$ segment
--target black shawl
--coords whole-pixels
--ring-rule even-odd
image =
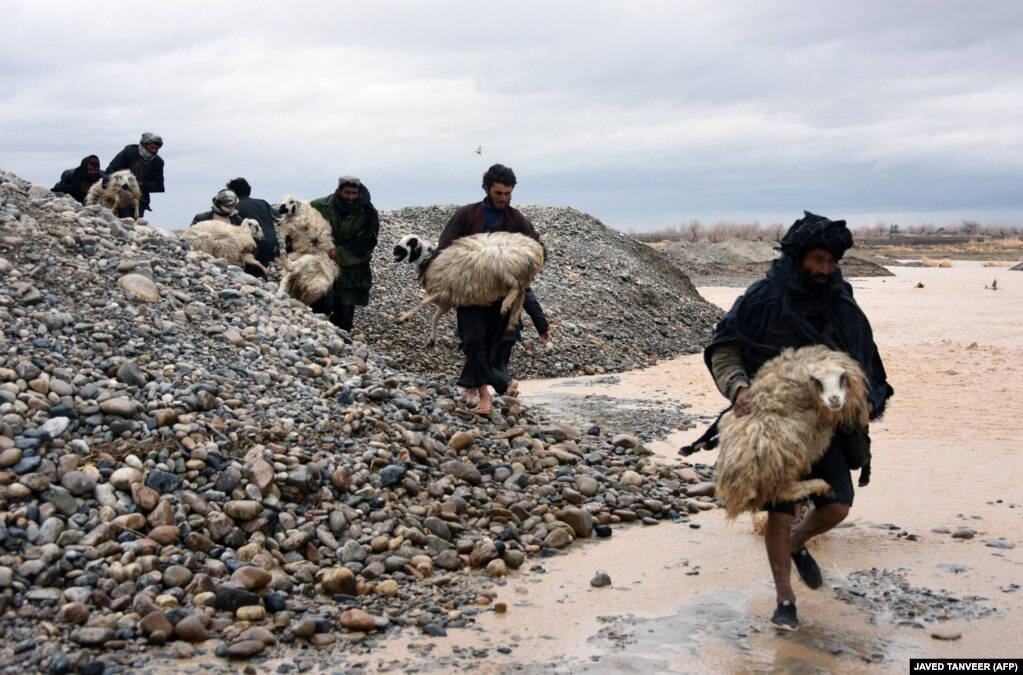
[[[334,208],[339,217],[339,221],[362,210],[365,210],[365,219],[357,234],[353,238],[338,244],[354,255],[361,258],[373,251],[378,242],[379,226],[379,217],[378,212],[371,202],[371,196],[365,185],[359,184],[359,197],[355,202],[347,203],[335,194],[333,200]]]
[[[813,344],[822,344],[848,353],[858,361],[868,378],[872,420],[883,413],[888,398],[893,394],[874,340],[869,322],[853,297],[852,287],[843,280],[840,269],[835,270],[822,294],[815,294],[806,289],[798,269],[798,263],[786,254],[774,261],[765,278],[755,283],[739,298],[716,326],[714,337],[703,353],[709,369],[713,351],[722,344],[737,343],[742,345],[747,374],[752,377],[763,364],[786,347],[797,348]],[[823,330],[825,325],[830,326],[834,334],[834,340],[826,339]]]

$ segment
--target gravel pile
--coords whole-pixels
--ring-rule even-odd
[[[552,343],[542,347],[528,318],[524,320],[524,340],[512,355],[512,373],[519,378],[542,378],[616,372],[645,367],[661,359],[699,351],[710,336],[721,311],[700,297],[687,275],[654,250],[602,224],[599,220],[570,208],[527,206],[520,209],[539,231],[549,257],[533,286],[551,324]],[[464,362],[455,333],[454,311],[438,327],[438,344],[432,348],[423,347],[433,309],[421,311],[406,324],[396,324],[396,317],[423,298],[412,265],[393,263],[391,248],[404,234],[413,234],[434,242],[458,206],[409,207],[381,214],[380,242],[373,262],[374,284],[369,307],[357,309],[355,333],[363,332],[368,342],[386,353],[393,366],[455,378]]]
[[[698,286],[745,286],[764,275],[772,262],[779,254],[774,243],[760,241],[729,240],[715,243],[670,242],[660,250],[661,254],[693,279]],[[895,276],[879,262],[861,254],[849,254],[844,256],[840,264],[845,277]]]
[[[494,587],[507,572],[593,535],[607,536],[615,524],[681,522],[715,506],[707,468],[654,463],[639,437],[595,426],[579,430],[526,409],[514,398],[500,398],[486,419],[468,412],[447,380],[393,364],[418,362],[411,347],[374,331],[373,314],[359,314],[361,328],[351,338],[264,282],[187,247],[171,233],[115,219],[108,210],[80,205],[0,170],[0,638],[0,672],[127,672],[179,658],[278,656],[302,669],[319,665],[342,670],[384,636],[410,631],[426,640],[471,623],[480,612],[494,611]],[[538,288],[561,334],[556,372],[635,365],[703,335],[715,314],[663,258],[573,211],[539,209],[528,212],[546,234],[552,261],[546,286]],[[387,234],[433,210],[415,209],[387,217]],[[626,358],[631,333],[645,336]],[[450,210],[436,209],[434,223]]]

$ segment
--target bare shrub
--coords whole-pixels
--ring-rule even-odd
[[[926,267],[948,268],[952,268],[952,262],[949,258],[940,259],[936,259],[925,256],[921,256],[921,264]]]

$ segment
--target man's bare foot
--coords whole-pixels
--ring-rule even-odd
[[[471,388],[466,388],[463,395],[463,403],[467,406],[474,406],[478,404],[480,400],[478,388],[473,387]]]
[[[517,396],[519,387],[519,383],[516,379],[511,379],[508,384],[505,393],[510,396]]]

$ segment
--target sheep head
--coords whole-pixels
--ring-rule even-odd
[[[425,241],[414,235],[404,235],[393,248],[394,261],[398,263],[404,260],[410,264],[417,264],[421,267],[433,254],[435,247],[432,243]]]
[[[104,177],[102,185],[104,189],[113,185],[116,189],[131,195],[136,195],[141,193],[138,182],[134,174],[130,170],[124,169]]]
[[[862,427],[866,425],[868,412],[866,376],[858,363],[850,355],[815,346],[813,356],[805,362],[809,385],[824,418],[834,425],[842,425]]]
[[[239,226],[248,228],[251,233],[254,240],[260,242],[263,238],[263,231],[261,226],[257,220],[250,218],[244,218]]]
[[[291,216],[296,214],[300,209],[303,202],[297,197],[290,195],[284,195],[279,203],[275,205],[274,211],[281,216]]]

